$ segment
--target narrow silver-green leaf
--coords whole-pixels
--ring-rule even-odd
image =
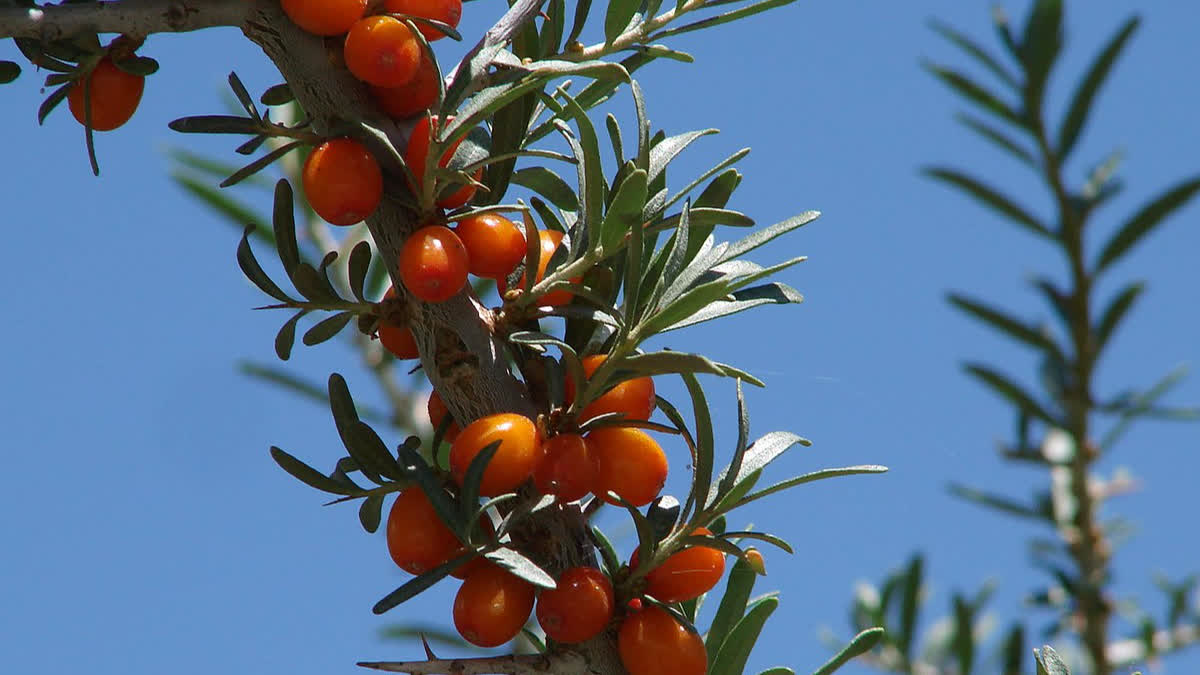
[[[847,646],[843,648],[840,652],[812,673],[812,675],[830,675],[854,658],[868,652],[876,646],[883,637],[885,632],[882,627],[873,627],[865,630],[856,635]]]
[[[766,621],[779,604],[778,597],[769,596],[749,606],[745,615],[738,622],[723,642],[709,669],[710,675],[742,675],[745,665]]]

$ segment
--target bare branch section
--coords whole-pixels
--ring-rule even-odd
[[[146,36],[153,33],[172,32],[184,32],[222,26],[241,26],[254,3],[243,0],[121,0],[116,2],[93,2],[77,4],[46,5],[38,9],[0,6],[0,38],[18,37],[51,40],[59,40],[81,33],[121,33],[134,36]]]

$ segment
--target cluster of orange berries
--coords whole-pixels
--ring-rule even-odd
[[[645,574],[644,582],[623,609],[619,609],[612,580],[598,568],[575,567],[561,573],[555,589],[538,591],[536,586],[483,558],[475,558],[452,573],[463,581],[453,605],[453,620],[461,635],[476,646],[498,647],[515,637],[533,612],[548,637],[563,644],[586,641],[616,625],[620,655],[630,675],[661,673],[700,675],[706,671],[706,652],[701,639],[659,606],[641,606],[642,593],[666,604],[690,600],[713,588],[724,572],[724,554],[716,548],[694,546],[674,553]],[[449,463],[451,474],[460,487],[473,460],[488,447],[499,443],[480,480],[479,494],[486,497],[512,492],[531,480],[538,491],[569,503],[590,494],[611,502],[610,492],[636,506],[645,506],[659,495],[667,475],[667,458],[656,440],[638,428],[606,425],[581,433],[561,432],[546,438],[536,423],[523,415],[506,413],[485,416],[459,428],[436,391],[427,403],[430,420],[450,444]],[[465,554],[464,545],[441,520],[420,487],[409,487],[399,495],[388,517],[387,540],[392,559],[403,569],[416,575]],[[655,389],[651,377],[638,377],[621,382],[582,408],[578,419],[585,421],[611,413],[622,413],[628,420],[647,420],[655,407]],[[380,339],[390,351],[416,355],[410,337],[385,322],[380,329]],[[607,358],[598,355],[583,358],[585,376],[591,377]],[[577,394],[574,382],[568,377],[565,388],[569,405]],[[484,515],[477,530],[492,534],[492,522]],[[634,551],[628,569],[637,569],[640,551]],[[711,535],[703,527],[691,535]]]
[[[435,21],[454,29],[461,18],[462,0],[386,0],[383,4],[384,14],[366,16],[369,0],[282,0],[282,8],[292,21],[309,33],[325,36],[345,35],[343,50],[344,62],[353,75],[369,85],[377,104],[392,117],[405,119],[424,113],[438,100],[439,72],[409,24],[397,16]],[[365,219],[377,206],[382,196],[382,175],[378,163],[364,145],[350,138],[329,139],[310,154],[302,174],[307,199],[317,214],[333,225],[350,225]],[[404,156],[418,188],[423,185],[427,157],[437,118],[423,117],[417,121]],[[436,201],[441,208],[451,209],[466,205],[475,194],[475,186],[469,183]],[[444,37],[444,32],[429,24],[416,23],[417,29],[427,43]],[[457,142],[439,159],[439,166],[447,166],[457,147]]]

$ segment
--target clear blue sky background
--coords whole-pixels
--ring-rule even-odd
[[[341,451],[327,411],[236,374],[235,359],[273,360],[271,341],[284,315],[248,311],[265,301],[234,265],[235,231],[187,198],[166,177],[165,148],[176,145],[233,158],[234,141],[175,136],[164,123],[187,114],[218,112],[226,74],[235,67],[254,92],[279,81],[263,54],[232,30],[152,38],[144,51],[162,62],[132,123],[97,140],[104,176],[90,177],[80,129],[64,108],[36,127],[37,82],[29,73],[3,92],[5,235],[2,425],[5,470],[0,478],[0,659],[11,673],[279,673],[325,675],[356,672],[354,660],[420,658],[418,645],[381,641],[379,629],[407,618],[449,623],[450,585],[381,618],[369,606],[405,578],[386,555],[383,537],[363,534],[352,507],[320,508],[323,496],[289,478],[270,461],[266,448],[274,443],[325,468]],[[951,122],[961,104],[917,67],[922,57],[960,65],[965,59],[926,28],[935,16],[992,45],[987,3],[954,1],[846,3],[805,0],[724,30],[697,33],[672,43],[698,57],[694,66],[662,61],[641,72],[654,124],[672,133],[711,126],[723,131],[690,151],[673,175],[682,180],[740,147],[753,146],[734,205],[766,225],[812,207],[825,212],[821,220],[754,256],[763,263],[805,253],[810,261],[782,275],[809,298],[799,307],[766,309],[736,321],[677,334],[667,343],[738,364],[768,380],[766,392],[749,392],[755,434],[790,428],[814,440],[773,468],[777,478],[826,466],[882,462],[891,474],[823,482],[745,511],[742,517],[795,543],[794,558],[769,550],[767,588],[781,589],[783,601],[752,660],[753,668],[785,664],[807,673],[829,655],[817,636],[823,625],[848,638],[847,610],[856,581],[878,578],[918,549],[930,554],[929,613],[943,613],[951,592],[993,577],[1000,587],[991,607],[1002,620],[1014,616],[1026,591],[1045,582],[1028,564],[1024,540],[1041,531],[956,501],[943,488],[952,480],[1024,497],[1047,480],[1041,472],[1002,465],[992,449],[1012,428],[1006,407],[960,373],[962,359],[988,359],[1031,382],[1029,355],[955,313],[942,301],[945,291],[959,289],[1038,318],[1050,318],[1024,282],[1032,273],[1057,269],[1058,261],[1023,233],[917,173],[921,164],[946,163],[969,169],[1044,209],[1047,196],[1013,163]],[[1059,107],[1083,65],[1126,16],[1145,7],[1145,23],[1110,81],[1070,170],[1072,180],[1114,146],[1127,149],[1127,191],[1099,221],[1108,228],[1158,190],[1200,170],[1195,3],[1069,2],[1068,43],[1051,95]],[[1141,527],[1116,558],[1116,593],[1140,598],[1161,617],[1150,574],[1158,570],[1177,578],[1200,569],[1200,549],[1192,527],[1199,427],[1151,423],[1136,429],[1101,468],[1131,467],[1147,489],[1107,506]],[[1192,205],[1122,263],[1111,279],[1146,278],[1150,287],[1099,373],[1105,391],[1147,384],[1178,363],[1200,361],[1197,304],[1200,206]],[[345,348],[297,348],[292,365],[317,380],[340,370],[355,391],[374,391]],[[732,384],[711,380],[725,449],[732,443]],[[468,4],[463,33],[475,35],[499,10],[494,2]],[[1200,650],[1167,661],[1170,673],[1200,673]],[[1200,377],[1192,377],[1170,400],[1200,403]],[[681,447],[668,447],[677,473],[687,464]],[[624,552],[633,547],[628,529],[616,528]],[[1013,16],[1023,16],[1026,2],[1009,3]]]

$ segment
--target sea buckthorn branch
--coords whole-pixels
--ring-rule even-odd
[[[28,38],[55,41],[69,38],[80,33],[114,33],[143,36],[165,32],[185,32],[217,27],[242,25],[252,11],[254,3],[243,0],[115,0],[117,1],[42,5],[35,8],[0,6],[0,38]]]
[[[361,662],[356,665],[379,671],[406,673],[413,675],[437,675],[451,673],[458,675],[545,675],[550,672],[556,675],[589,675],[595,672],[581,656],[566,651],[561,658],[552,659],[542,655],[516,655],[455,659],[437,659],[432,657],[428,660],[399,662]]]

